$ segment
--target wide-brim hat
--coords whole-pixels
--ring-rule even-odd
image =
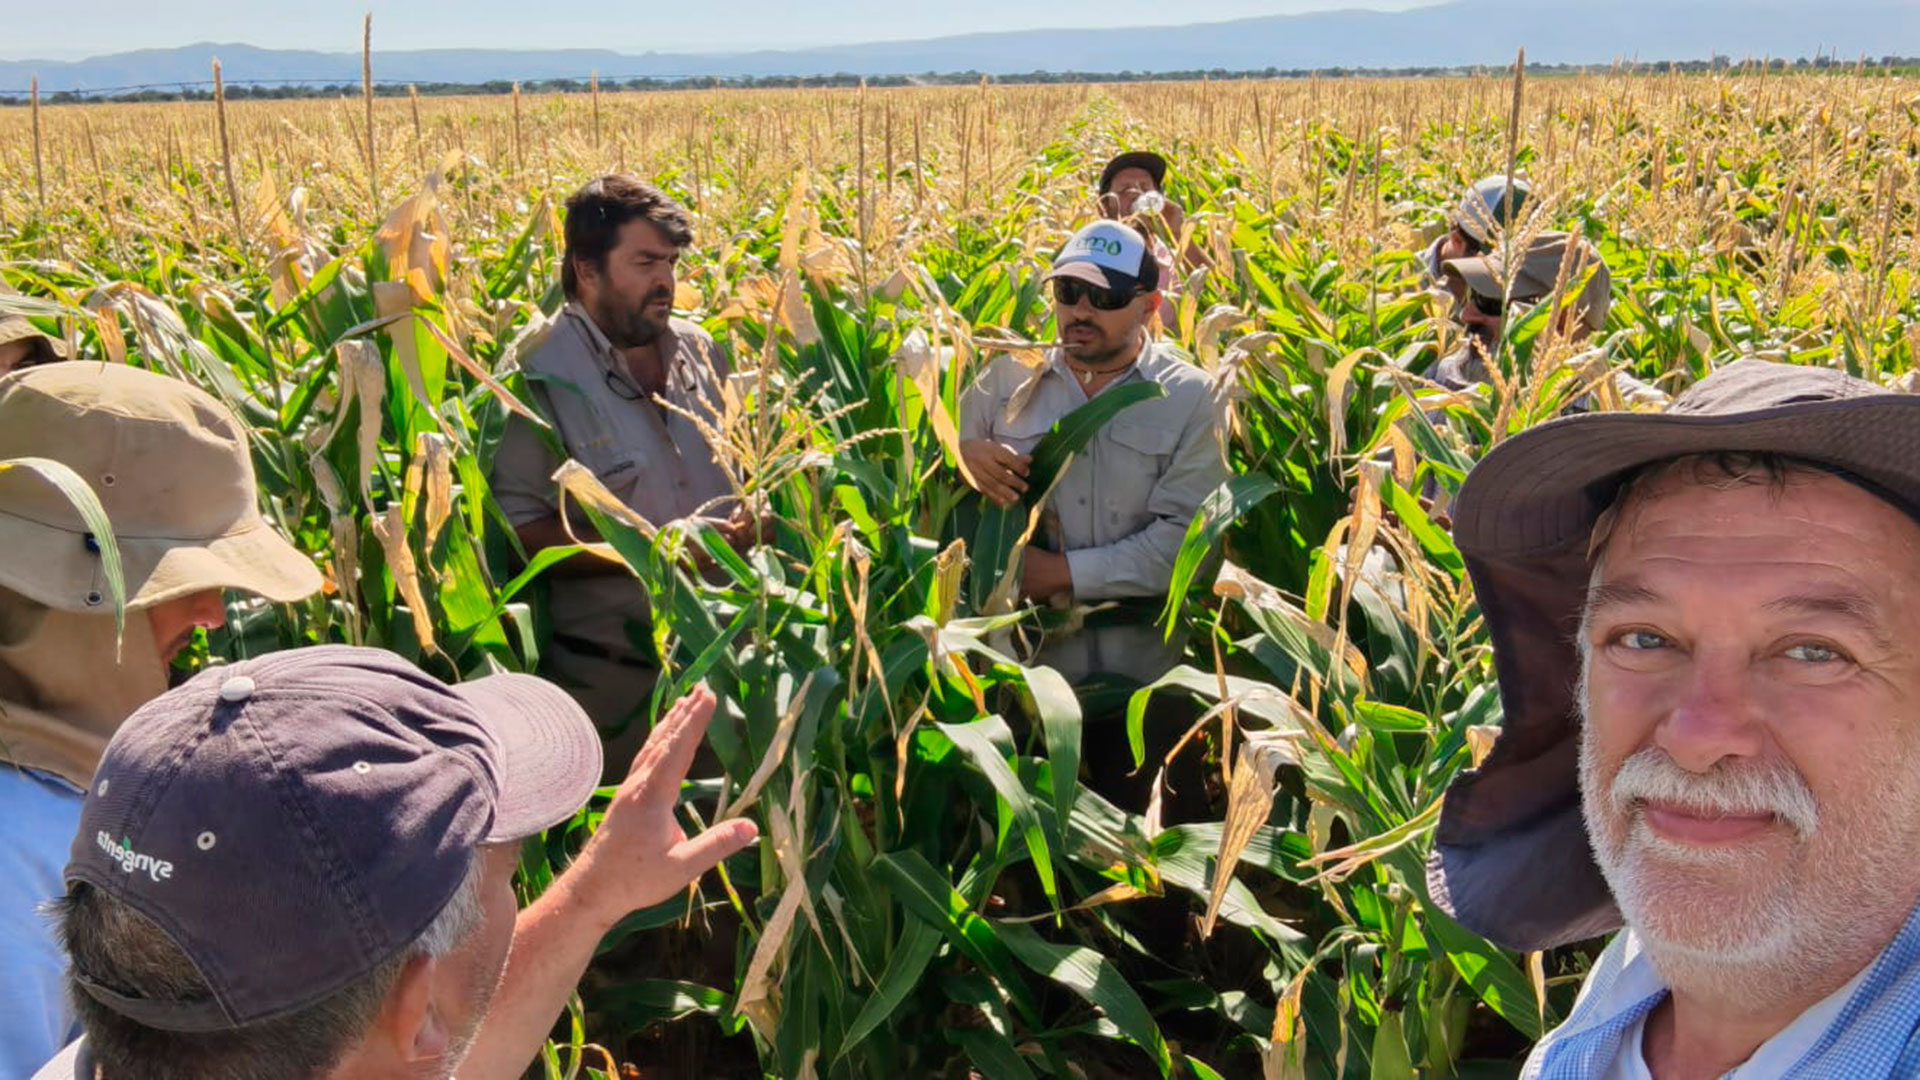
[[[71,362],[27,369],[0,379],[0,459],[47,458],[69,467],[98,497],[114,530],[130,607],[141,608],[211,589],[235,589],[280,602],[298,601],[322,588],[318,569],[262,518],[245,430],[230,411],[207,393],[182,381],[125,365]],[[100,539],[93,536],[69,497],[37,470],[16,467],[0,473],[0,585],[53,608],[71,611],[105,610],[110,602]]]
[[[1500,734],[1482,765],[1457,777],[1446,795],[1427,874],[1431,897],[1460,922],[1504,947],[1529,952],[1596,936],[1618,928],[1622,919],[1597,865],[1585,830],[1578,781],[1578,624],[1589,581],[1588,543],[1594,524],[1635,469],[1690,454],[1733,452],[1777,454],[1838,469],[1884,497],[1920,507],[1920,397],[1896,394],[1834,370],[1744,359],[1728,365],[1681,394],[1665,414],[1595,413],[1549,422],[1500,443],[1469,472],[1456,500],[1453,531],[1488,627],[1504,713]]]
[[[23,316],[13,315],[0,315],[0,347],[24,340],[30,340],[47,350],[57,359],[65,359],[69,354],[68,346],[64,340],[44,332]]]
[[[1458,275],[1470,291],[1478,295],[1496,299],[1506,297],[1516,301],[1538,300],[1553,292],[1556,286],[1578,286],[1575,308],[1581,320],[1595,330],[1603,328],[1611,305],[1611,274],[1598,251],[1588,242],[1559,231],[1536,234],[1516,255],[1509,272],[1507,253],[1498,247],[1482,255],[1449,260],[1442,264],[1443,270]]]
[[[1097,192],[1103,195],[1109,193],[1115,178],[1121,171],[1130,168],[1141,168],[1150,175],[1157,189],[1162,188],[1169,164],[1162,155],[1148,151],[1129,151],[1117,155],[1108,161],[1101,171]]]

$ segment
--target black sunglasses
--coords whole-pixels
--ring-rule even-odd
[[[1145,291],[1138,288],[1125,290],[1099,286],[1077,279],[1067,278],[1057,278],[1052,281],[1054,297],[1061,305],[1070,307],[1076,305],[1084,298],[1095,310],[1112,311],[1123,309]]]
[[[1468,290],[1470,302],[1481,315],[1491,318],[1503,318],[1509,302],[1498,296],[1488,297]],[[1509,303],[1530,305],[1536,303],[1541,299],[1537,296],[1522,297],[1514,296]]]

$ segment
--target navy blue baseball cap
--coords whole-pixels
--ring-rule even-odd
[[[105,1006],[145,1026],[184,1033],[224,1030],[285,1016],[318,1002],[400,954],[426,930],[463,883],[479,845],[518,841],[568,819],[586,802],[601,776],[601,743],[587,715],[560,688],[530,675],[500,674],[449,686],[390,652],[345,646],[318,646],[209,669],[133,713],[111,740],[94,775],[65,873],[67,887],[90,886],[152,921],[194,963],[213,995],[196,1001],[132,997],[74,970],[77,986]]]

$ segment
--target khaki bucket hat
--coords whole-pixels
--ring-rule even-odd
[[[1920,396],[1896,394],[1834,370],[1744,359],[1726,366],[1681,394],[1665,414],[1594,413],[1549,422],[1499,444],[1469,472],[1455,504],[1454,538],[1468,569],[1490,634],[1504,715],[1499,736],[1480,768],[1460,774],[1446,794],[1427,875],[1431,897],[1460,922],[1507,948],[1529,952],[1592,937],[1619,928],[1622,920],[1592,854],[1584,826],[1578,785],[1577,628],[1590,577],[1587,547],[1595,523],[1633,470],[1672,458],[1712,452],[1773,453],[1822,465],[1911,513],[1920,505]]]
[[[116,532],[130,606],[145,607],[208,589],[237,589],[287,603],[318,592],[323,582],[315,566],[261,518],[246,434],[234,415],[206,392],[178,380],[124,365],[70,362],[22,370],[0,380],[0,460],[30,457],[54,459],[73,469],[96,492]],[[65,496],[34,472],[13,468],[0,475],[0,585],[56,609],[80,612],[108,609],[107,586],[96,543]]]
[[[1577,318],[1595,330],[1603,329],[1611,302],[1611,275],[1598,251],[1584,240],[1576,241],[1567,233],[1551,232],[1539,234],[1522,251],[1510,276],[1507,272],[1505,255],[1498,249],[1481,256],[1449,260],[1442,267],[1459,275],[1473,293],[1490,298],[1505,298],[1516,302],[1535,301],[1550,295],[1563,279],[1570,284],[1588,278],[1573,305]]]
[[[68,358],[68,348],[65,342],[42,331],[24,317],[15,315],[0,315],[0,348],[23,341],[31,343],[32,348],[25,360],[17,365],[14,370]],[[0,374],[6,374],[5,370],[0,370]]]

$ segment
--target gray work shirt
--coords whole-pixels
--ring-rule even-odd
[[[1161,383],[1167,394],[1126,408],[1095,434],[1061,477],[1046,507],[1044,547],[1066,554],[1076,602],[1164,598],[1180,546],[1199,504],[1227,478],[1208,377],[1164,342],[1148,342],[1135,367],[1100,391],[1140,380]],[[1008,356],[998,357],[966,392],[961,401],[961,438],[994,440],[1027,454],[1054,423],[1090,399],[1057,349],[1037,371]],[[1166,642],[1157,626],[1103,626],[1051,644],[1041,658],[1074,680],[1099,671],[1122,674],[1149,681],[1177,662],[1178,648]]]
[[[535,409],[551,423],[568,456],[590,469],[617,498],[656,526],[696,514],[724,517],[731,511],[734,485],[697,424],[643,396],[631,377],[624,357],[580,306],[569,303],[544,338],[521,361]],[[555,633],[590,643],[617,655],[633,656],[625,624],[648,624],[647,598],[636,582],[618,577],[584,578],[551,578],[551,608]],[[512,415],[492,465],[493,493],[509,521],[516,527],[558,514],[558,489],[551,477],[562,462],[531,422]],[[659,397],[717,427],[723,401],[721,388],[730,366],[709,333],[693,323],[674,318],[659,344],[667,363],[667,387]]]

